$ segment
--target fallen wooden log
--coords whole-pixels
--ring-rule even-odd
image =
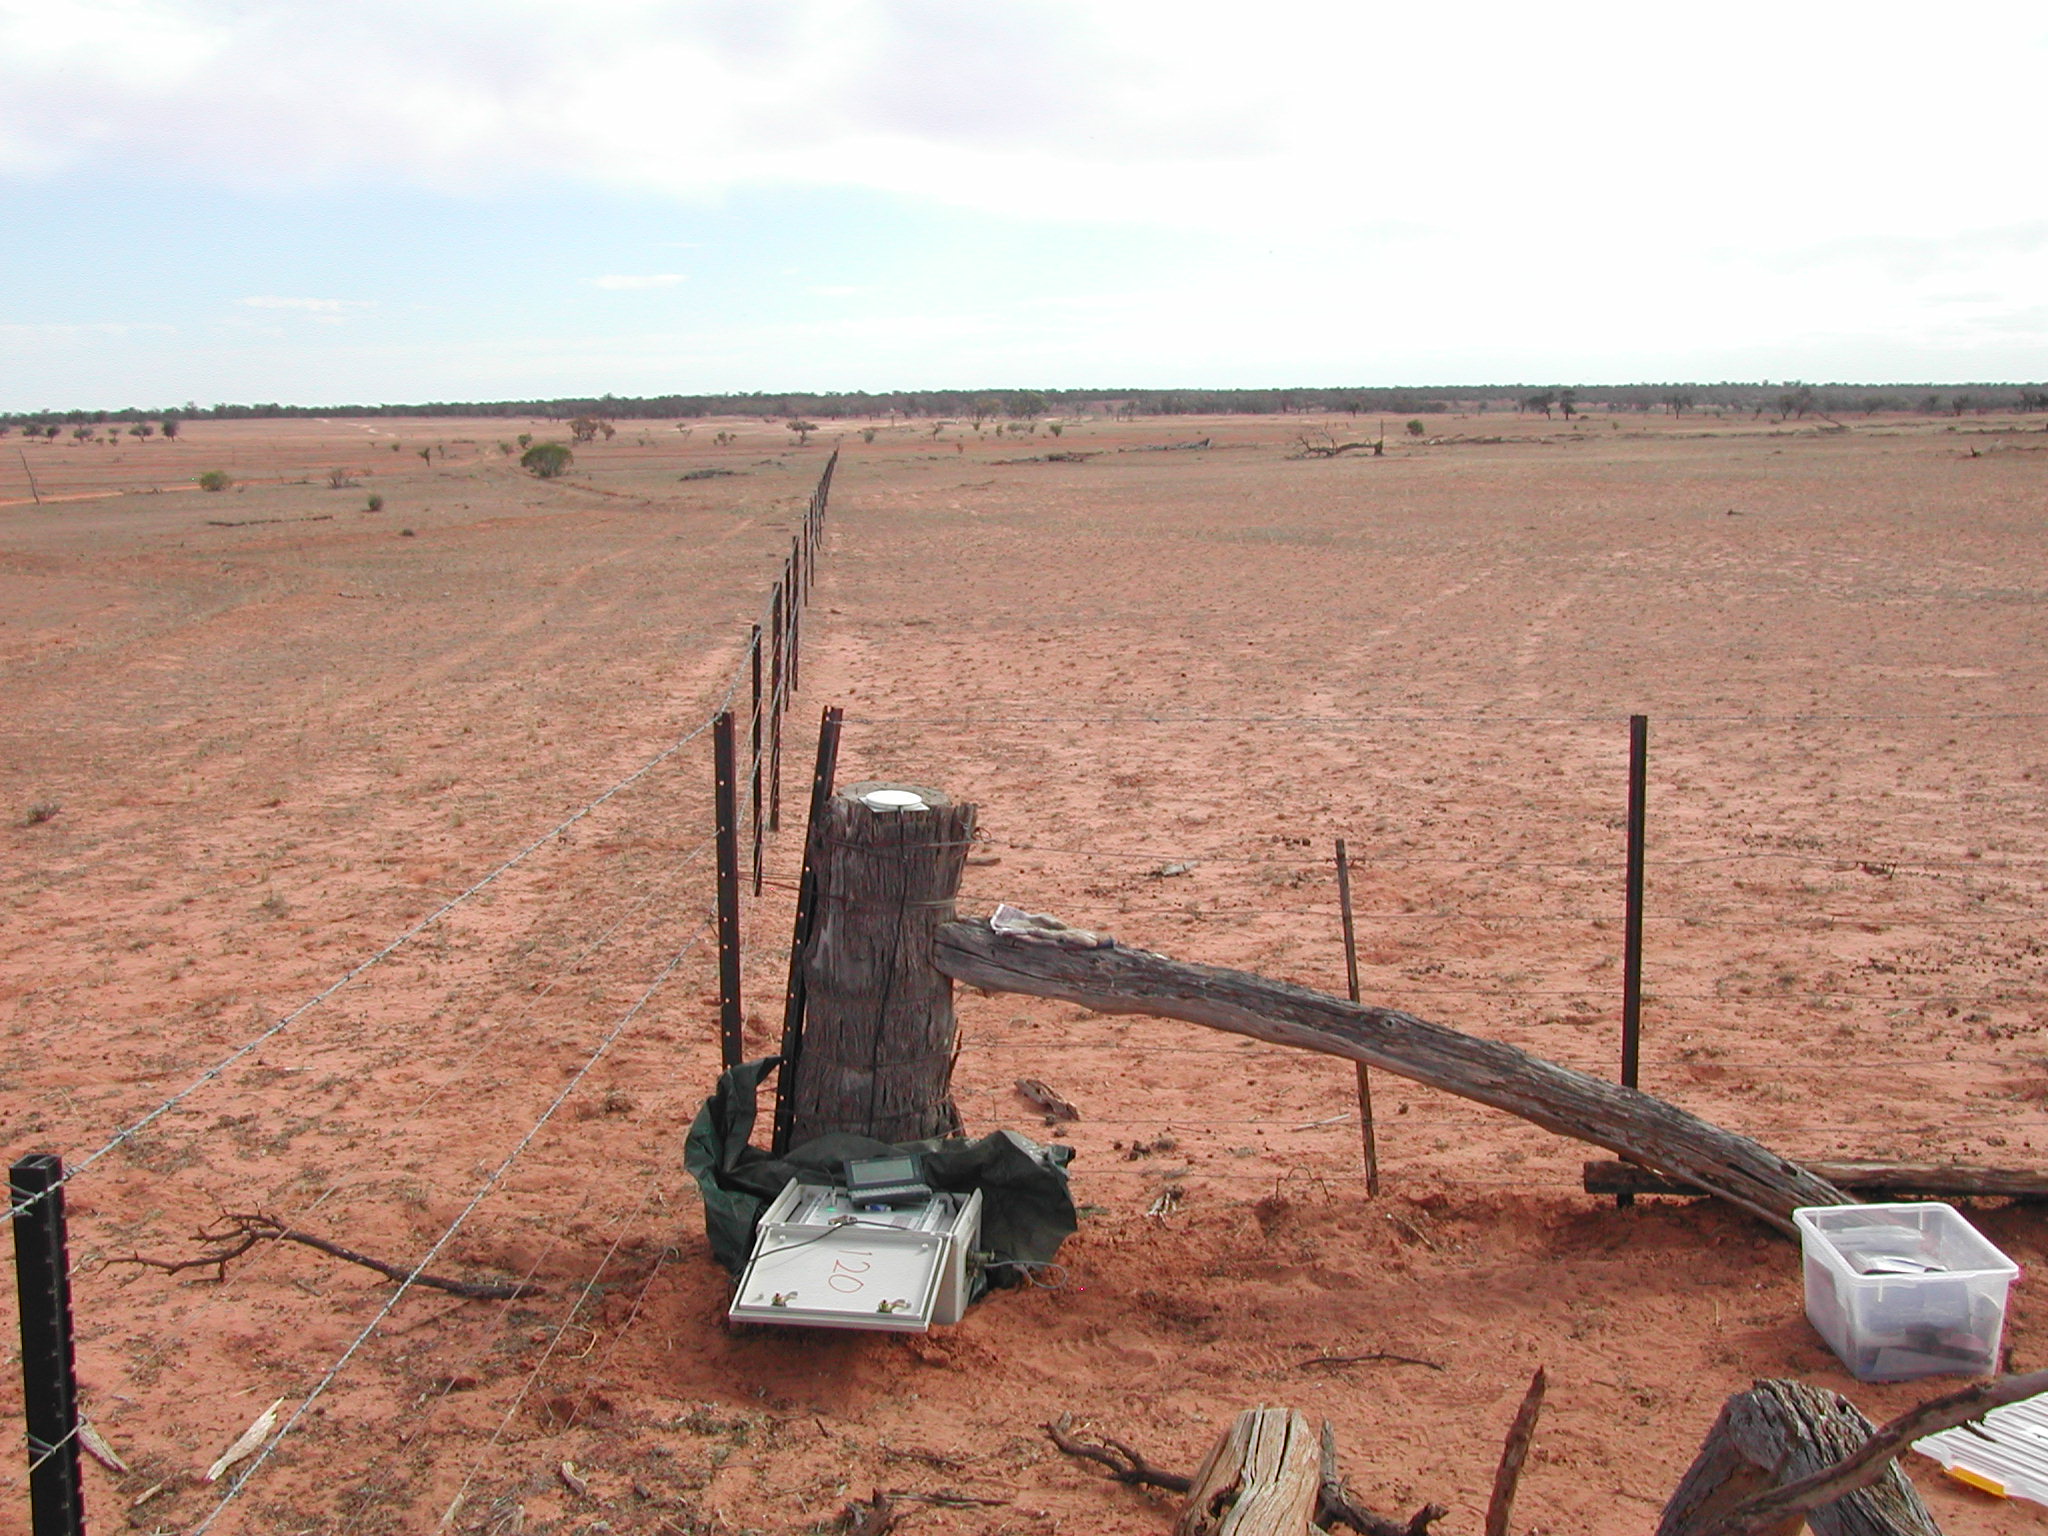
[[[947,922],[936,929],[932,963],[947,976],[985,990],[1059,998],[1102,1013],[1170,1017],[1284,1045],[1346,1057],[1505,1110],[1558,1133],[1592,1143],[1707,1190],[1792,1234],[1791,1212],[1798,1207],[1855,1203],[1838,1188],[1750,1139],[1722,1129],[1660,1099],[1534,1056],[1514,1046],[1461,1033],[1396,1010],[1365,1006],[1249,973],[1176,961],[1044,918],[1030,917],[1023,926],[999,933],[985,922]]]
[[[1805,1170],[1844,1191],[1858,1196],[1997,1197],[2048,1197],[2048,1172],[1955,1165],[1901,1163],[1878,1160],[1804,1162]],[[1583,1188],[1590,1194],[1664,1194],[1701,1196],[1709,1191],[1625,1161],[1598,1159],[1584,1163]]]

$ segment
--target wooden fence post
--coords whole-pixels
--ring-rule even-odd
[[[1336,865],[1339,884],[1341,921],[1349,998],[1354,1004],[1362,1001],[1357,961],[1357,953],[1347,843],[1340,837],[1336,842]],[[1376,1142],[1376,1131],[1368,1066],[1355,1062],[1355,1079],[1361,1123],[1362,1149],[1368,1197],[1377,1197],[1381,1191]]]
[[[952,916],[976,810],[928,787],[864,781],[836,793],[825,803],[814,844],[816,904],[805,962],[806,1019],[791,1092],[790,1146],[829,1132],[852,1132],[895,1143],[955,1132],[961,1125],[949,1091],[957,1029],[950,980],[933,965],[935,933]]]

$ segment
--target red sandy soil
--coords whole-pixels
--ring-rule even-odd
[[[221,1497],[196,1477],[274,1399],[303,1404],[390,1298],[386,1281],[294,1247],[175,1277],[113,1261],[192,1252],[200,1224],[248,1208],[409,1265],[470,1208],[434,1268],[535,1279],[546,1293],[508,1305],[413,1292],[368,1335],[213,1530],[522,1531],[806,1532],[878,1487],[985,1503],[904,1502],[909,1532],[1164,1532],[1172,1505],[1054,1454],[1038,1425],[1063,1411],[1184,1471],[1239,1408],[1282,1402],[1334,1423],[1355,1491],[1388,1513],[1444,1501],[1446,1536],[1476,1532],[1502,1434],[1537,1363],[1551,1380],[1516,1529],[1620,1535],[1648,1528],[1726,1395],[1765,1375],[1825,1383],[1881,1419],[1939,1386],[1854,1384],[1802,1320],[1796,1246],[1719,1205],[1647,1198],[1628,1211],[1576,1191],[1584,1148],[1463,1101],[1375,1075],[1385,1192],[1365,1197],[1350,1067],[1165,1021],[1105,1019],[1025,998],[963,996],[959,1095],[970,1127],[1053,1135],[1011,1084],[1042,1077],[1077,1103],[1075,1193],[1088,1210],[1061,1288],[1001,1294],[926,1338],[727,1328],[680,1140],[716,1069],[714,975],[700,940],[708,892],[709,738],[684,739],[724,693],[824,454],[769,423],[629,424],[555,484],[522,477],[498,445],[546,423],[192,423],[179,444],[27,448],[46,507],[0,479],[1,638],[5,682],[5,1146],[81,1158],[646,763],[649,771],[85,1170],[69,1188],[81,1376],[92,1417],[135,1470],[88,1469],[95,1528],[194,1529]],[[1078,422],[1052,437],[890,426],[845,438],[794,720],[847,706],[842,775],[929,782],[981,807],[966,908],[1008,899],[1170,954],[1342,989],[1332,840],[1354,851],[1364,996],[1605,1073],[1617,1056],[1626,715],[1653,720],[1645,1086],[1794,1156],[1884,1155],[2034,1165],[2048,1130],[2043,945],[2048,443],[2035,418],[1820,423],[1598,416],[1579,425],[1494,414],[1432,418],[1377,457],[1299,458],[1296,420]],[[749,917],[750,1044],[774,1038],[798,837],[791,817]],[[2041,1512],[1962,1490],[1913,1457],[1909,1469],[1950,1533],[2020,1531]],[[1988,1204],[1973,1216],[2023,1266],[2048,1255],[2038,1211]],[[2040,1297],[2023,1281],[2007,1329],[2015,1367],[2046,1364]],[[784,803],[800,803],[811,733],[792,732]],[[182,491],[217,466],[242,489]],[[26,1527],[17,1473],[0,1526]]]

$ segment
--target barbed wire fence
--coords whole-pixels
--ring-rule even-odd
[[[711,710],[644,761],[479,875],[300,1002],[235,1044],[169,1094],[64,1161],[45,1153],[17,1162],[9,1215],[16,1232],[18,1258],[38,1242],[45,1254],[65,1252],[64,1191],[197,1096],[224,1085],[257,1053],[479,899],[546,849],[563,845],[575,829],[700,743],[744,698],[750,750],[739,816],[750,830],[756,869],[779,822],[780,767],[786,716],[800,681],[801,620],[815,575],[838,455],[834,452],[817,480],[781,571]],[[710,901],[699,900],[696,922],[569,1072],[563,1085],[463,1199],[460,1209],[396,1277],[395,1287],[304,1391],[280,1424],[247,1452],[194,1532],[209,1531],[226,1515],[459,1233],[658,994],[686,969],[714,928]],[[51,1347],[23,1350],[21,1398],[30,1420],[29,1467],[19,1475],[0,1478],[0,1488],[30,1490],[37,1530],[83,1530],[79,1450],[95,1438],[79,1406],[71,1354],[70,1281],[87,1267],[62,1261],[41,1287],[21,1287],[23,1339],[37,1332]],[[412,1106],[415,1116],[476,1068],[505,1029],[532,1015],[544,999],[673,893],[714,846],[708,830],[619,912],[600,925],[510,1021],[501,1019],[464,1045],[446,1075]],[[697,805],[696,826],[708,829],[711,798],[692,781],[683,796]],[[320,1206],[343,1186],[338,1183],[291,1210],[296,1221]],[[580,1310],[604,1269],[601,1263],[568,1313]],[[255,1260],[283,1246],[276,1241],[256,1246]],[[381,1127],[373,1155],[399,1128]]]

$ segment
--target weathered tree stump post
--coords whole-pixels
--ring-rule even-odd
[[[833,794],[816,829],[817,909],[805,963],[807,1002],[802,1044],[794,1072],[792,1146],[830,1132],[852,1132],[892,1143],[948,1134],[961,1128],[949,1090],[957,1035],[951,980],[932,964],[936,928],[954,918],[954,903],[975,823],[975,810],[930,787],[864,781]]]
[[[1657,1536],[1701,1536],[1724,1529],[1725,1518],[1746,1500],[1769,1489],[1807,1477],[1848,1457],[1873,1436],[1871,1423],[1841,1395],[1793,1380],[1766,1380],[1729,1399],[1686,1475],[1672,1495],[1657,1528]],[[1874,1485],[1847,1492],[1831,1503],[1785,1517],[1766,1528],[1767,1536],[1796,1536],[1804,1523],[1818,1536],[1939,1536],[1939,1528],[1906,1475],[1892,1462]]]
[[[1193,1485],[1175,1525],[1175,1536],[1308,1536],[1323,1483],[1321,1443],[1300,1413],[1282,1407],[1246,1410],[1221,1434],[1193,1479]]]

